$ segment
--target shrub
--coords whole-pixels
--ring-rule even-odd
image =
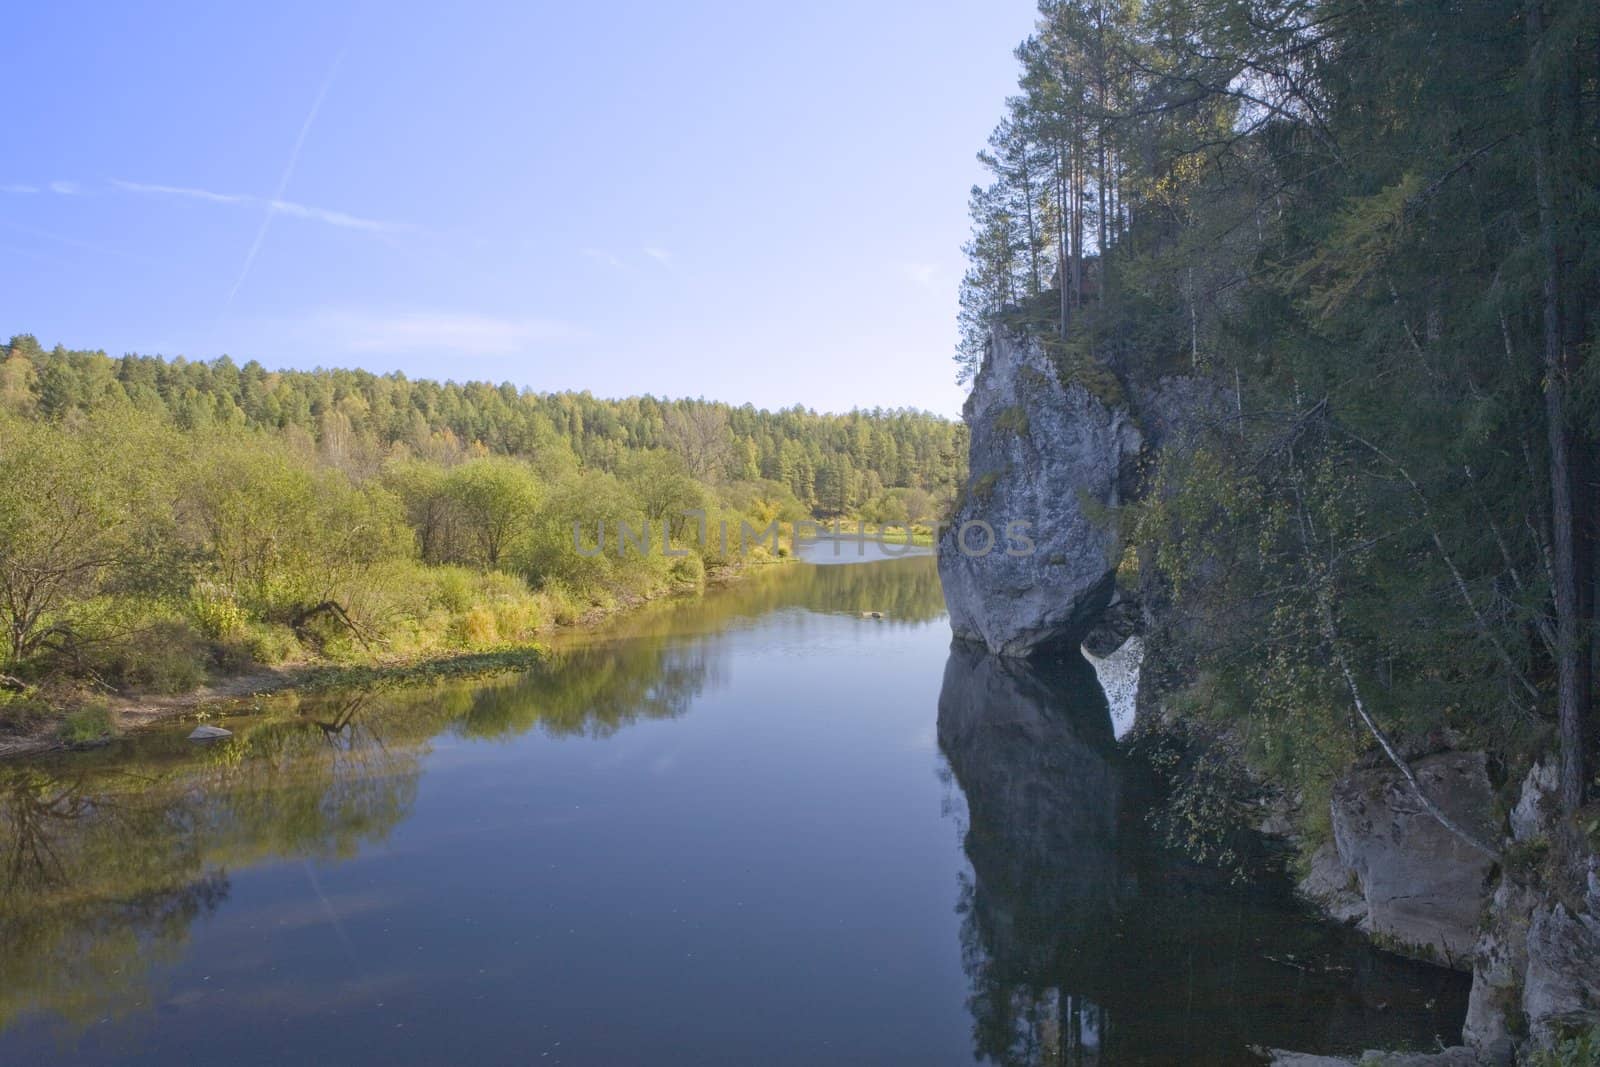
[[[555,582],[546,584],[541,590],[539,596],[542,602],[544,618],[558,625],[569,625],[577,621],[584,612],[584,608],[573,594],[562,584]]]
[[[531,639],[544,621],[535,596],[524,589],[522,595],[516,599],[496,601],[493,606],[496,629],[502,641],[521,642]]]
[[[432,570],[432,587],[430,591],[430,601],[454,614],[460,614],[470,609],[476,597],[474,574],[465,568],[450,566],[442,566]]]
[[[202,634],[214,640],[220,640],[235,636],[243,631],[249,620],[248,614],[237,603],[231,595],[213,585],[203,584],[191,596],[189,607],[197,627]]]
[[[15,732],[26,731],[46,717],[50,710],[47,704],[32,692],[16,692],[0,689],[0,731]]]
[[[1028,436],[1030,424],[1026,410],[1021,405],[1013,405],[1003,409],[995,419],[993,425],[997,429],[1016,436]]]
[[[111,736],[116,732],[114,718],[109,708],[102,704],[91,704],[71,712],[66,718],[59,731],[60,740],[72,745],[88,744]]]
[[[675,584],[697,588],[704,586],[706,570],[702,559],[697,555],[692,554],[673,560],[669,573],[671,581]]]
[[[185,622],[162,619],[147,624],[94,647],[88,658],[91,666],[102,679],[118,688],[133,689],[164,694],[173,694],[189,691],[201,684],[205,677],[204,665],[207,649],[197,633]]]
[[[214,657],[217,667],[226,672],[239,672],[258,665],[274,666],[295,657],[302,651],[300,645],[291,628],[282,625],[252,622],[247,624],[236,634],[220,642],[216,647]]]
[[[456,620],[452,630],[458,644],[470,647],[488,647],[498,643],[499,635],[495,616],[492,610],[477,605]]]
[[[1536,1051],[1526,1061],[1529,1067],[1600,1067],[1600,1028],[1594,1028],[1585,1033],[1570,1036],[1558,1043],[1553,1049]]]

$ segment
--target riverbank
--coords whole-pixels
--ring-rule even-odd
[[[203,684],[179,693],[137,692],[88,693],[80,689],[59,690],[37,704],[24,725],[5,724],[0,734],[0,761],[56,751],[97,746],[113,738],[191,714],[221,715],[264,696],[349,688],[387,688],[445,680],[462,680],[528,670],[548,655],[544,638],[588,631],[649,605],[672,600],[696,599],[713,589],[736,582],[752,570],[793,562],[788,556],[714,569],[699,583],[679,583],[644,594],[618,594],[565,622],[552,622],[541,628],[532,642],[477,649],[462,649],[418,655],[391,655],[369,651],[356,659],[309,658],[269,665],[255,664],[236,670],[214,669]]]

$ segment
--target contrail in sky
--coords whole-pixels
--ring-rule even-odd
[[[300,129],[275,192],[268,204],[253,242],[246,256],[237,279],[230,290],[222,311],[227,312],[247,276],[268,231],[272,219],[278,210],[294,171],[303,145],[343,60],[346,51],[342,49],[333,62]]]

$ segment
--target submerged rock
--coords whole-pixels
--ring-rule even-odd
[[[1077,647],[1110,601],[1122,545],[1113,510],[1121,501],[1120,487],[1125,463],[1138,455],[1143,440],[1126,406],[1106,400],[1078,382],[1064,384],[1040,343],[996,329],[963,414],[971,430],[968,482],[953,523],[939,539],[938,566],[953,630],[958,638],[979,643],[998,655],[1020,656],[1052,644]]]
[[[232,731],[223,728],[206,725],[196,727],[188,736],[189,741],[209,741],[232,737]]]

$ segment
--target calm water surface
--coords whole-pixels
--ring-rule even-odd
[[[925,555],[851,565],[775,567],[696,602],[652,607],[602,634],[564,643],[547,669],[486,682],[271,703],[226,723],[237,736],[209,748],[184,741],[187,723],[66,759],[0,765],[0,1063],[965,1064],[1250,1062],[1248,1043],[1327,1051],[1455,1037],[1464,1008],[1464,979],[1370,952],[1303,916],[1275,888],[1240,890],[1156,856],[1140,844],[1144,815],[1093,675],[1080,666],[1021,668],[951,647],[932,559]]]

